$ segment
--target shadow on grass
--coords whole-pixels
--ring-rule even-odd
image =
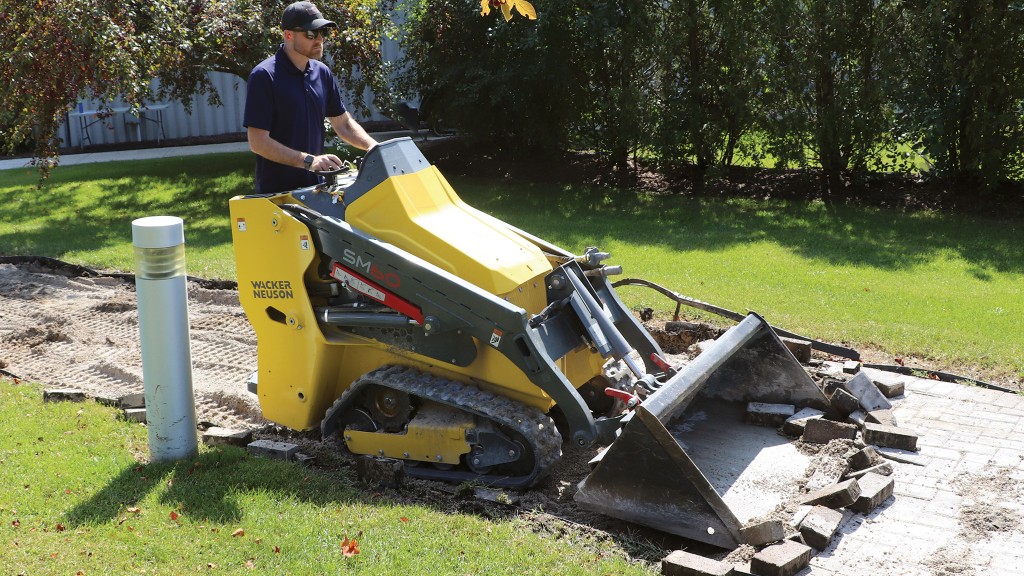
[[[131,220],[154,215],[174,215],[184,219],[186,240],[191,247],[202,249],[231,244],[228,200],[235,195],[251,193],[253,160],[251,154],[219,154],[203,157],[181,157],[147,161],[134,161],[65,167],[55,171],[42,189],[36,189],[35,174],[13,174],[0,187],[0,201],[6,208],[0,216],[0,253],[61,257],[69,251],[91,251],[113,246],[131,246]]]
[[[158,502],[191,521],[237,524],[254,510],[243,510],[239,495],[268,492],[275,501],[291,500],[317,507],[335,507],[348,504],[392,505],[398,503],[420,506],[441,514],[474,516],[484,520],[508,522],[527,517],[533,531],[561,538],[574,531],[584,535],[607,535],[633,557],[656,561],[668,550],[680,546],[681,538],[604,516],[594,527],[578,524],[576,520],[561,517],[557,512],[528,512],[517,507],[474,497],[470,489],[462,496],[457,489],[454,495],[438,489],[432,482],[417,482],[398,490],[377,488],[352,480],[348,473],[316,468],[307,470],[295,464],[251,456],[242,448],[220,447],[202,452],[198,457],[171,463],[134,464],[124,468],[99,491],[67,512],[62,522],[68,529],[112,522],[131,522],[135,514],[151,514],[145,503],[152,493],[159,492]]]
[[[584,185],[568,187],[484,181],[466,178],[463,189],[458,181],[453,184],[467,203],[547,240],[568,238],[564,249],[581,253],[584,247],[619,239],[638,245],[663,246],[678,253],[693,250],[718,251],[734,246],[764,241],[778,244],[803,257],[830,265],[857,265],[889,270],[905,269],[931,261],[940,253],[965,259],[974,277],[984,281],[993,272],[1024,273],[1024,254],[1018,249],[1024,242],[1024,224],[1011,221],[997,221],[978,217],[922,213],[907,214],[892,210],[787,200],[759,200],[715,197],[713,193],[697,198],[664,195],[658,196]]]
[[[132,509],[141,507],[144,500],[154,491],[160,490],[159,502],[194,520],[228,523],[241,520],[244,514],[237,499],[238,494],[253,492],[271,492],[276,499],[288,498],[316,505],[347,503],[364,500],[364,494],[354,488],[343,475],[311,472],[293,464],[250,456],[245,450],[232,447],[219,447],[202,453],[196,457],[171,463],[138,464],[126,467],[102,489],[67,513],[66,524],[73,526],[99,524],[133,515]]]
[[[930,261],[940,255],[963,258],[974,277],[986,281],[993,272],[1024,273],[1024,226],[1017,222],[925,213],[904,214],[899,211],[789,200],[758,200],[716,197],[713,191],[702,197],[656,196],[590,185],[560,185],[465,177],[451,180],[454,188],[467,203],[540,237],[565,244],[564,248],[581,253],[584,247],[621,240],[683,252],[694,249],[715,251],[759,241],[774,242],[805,258],[831,266],[848,264],[889,270],[910,268]],[[69,251],[89,251],[111,246],[131,246],[130,220],[147,215],[172,214],[185,219],[187,244],[198,249],[230,246],[231,240],[227,202],[232,196],[251,192],[253,155],[242,153],[60,168],[42,190],[35,190],[36,174],[15,175],[0,187],[0,253],[61,257]]]

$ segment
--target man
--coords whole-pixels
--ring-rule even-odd
[[[250,149],[256,154],[255,191],[259,193],[274,193],[317,184],[320,180],[312,171],[334,169],[342,166],[342,161],[335,154],[323,154],[324,134],[323,119],[328,118],[337,134],[346,142],[365,151],[377,144],[346,110],[332,73],[319,59],[323,57],[325,39],[338,25],[326,19],[312,3],[303,1],[290,4],[282,14],[281,25],[283,42],[277,52],[254,68],[248,81],[244,120]]]

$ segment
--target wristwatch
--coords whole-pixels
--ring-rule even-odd
[[[307,153],[304,158],[303,163],[306,170],[310,170],[315,158],[313,155]]]

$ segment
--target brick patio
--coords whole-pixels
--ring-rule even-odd
[[[870,371],[871,377],[879,379],[902,379],[906,385],[905,395],[894,399],[893,412],[901,427],[912,428],[919,436],[919,452],[905,454],[918,464],[894,463],[895,494],[869,515],[854,514],[845,521],[829,547],[814,557],[800,575],[829,576],[935,575],[946,574],[1007,576],[1024,574],[1024,396],[963,385]]]

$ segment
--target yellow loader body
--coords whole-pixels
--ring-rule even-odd
[[[360,376],[380,366],[398,363],[483,387],[546,412],[554,405],[551,397],[532,383],[507,357],[476,341],[477,358],[470,366],[439,365],[437,361],[356,335],[325,335],[318,327],[313,307],[316,297],[305,288],[326,282],[316,274],[321,262],[308,227],[279,206],[300,203],[293,192],[266,197],[242,196],[231,200],[230,208],[239,282],[239,298],[258,336],[259,399],[265,418],[296,430],[318,428],[328,407]],[[550,262],[537,246],[506,228],[500,228],[463,202],[434,166],[424,170],[387,179],[345,210],[345,220],[356,229],[372,231],[381,241],[391,243],[535,315],[547,305],[543,278],[553,270]],[[598,375],[605,360],[582,343],[559,361],[560,370],[578,387]],[[375,268],[368,263],[352,261],[365,278],[386,286],[397,279],[391,271]]]
[[[742,544],[740,526],[752,515],[724,500],[737,475],[706,476],[723,452],[717,439],[673,436],[694,426],[671,426],[707,408],[703,402],[726,402],[728,407],[714,410],[716,424],[734,417],[733,403],[784,402],[827,409],[829,403],[766,323],[752,314],[684,370],[668,367],[655,340],[618,298],[607,277],[620,271],[601,263],[609,256],[589,247],[583,255],[574,255],[467,205],[407,137],[378,144],[366,155],[358,171],[331,175],[327,184],[278,194],[238,196],[229,201],[241,304],[257,335],[258,369],[254,389],[265,418],[294,430],[318,429],[356,455],[392,457],[406,462],[406,474],[431,479],[523,489],[540,482],[566,449],[610,445],[576,494],[576,501],[590,509],[724,547]],[[736,438],[743,447],[751,442],[729,431],[708,433]]]

